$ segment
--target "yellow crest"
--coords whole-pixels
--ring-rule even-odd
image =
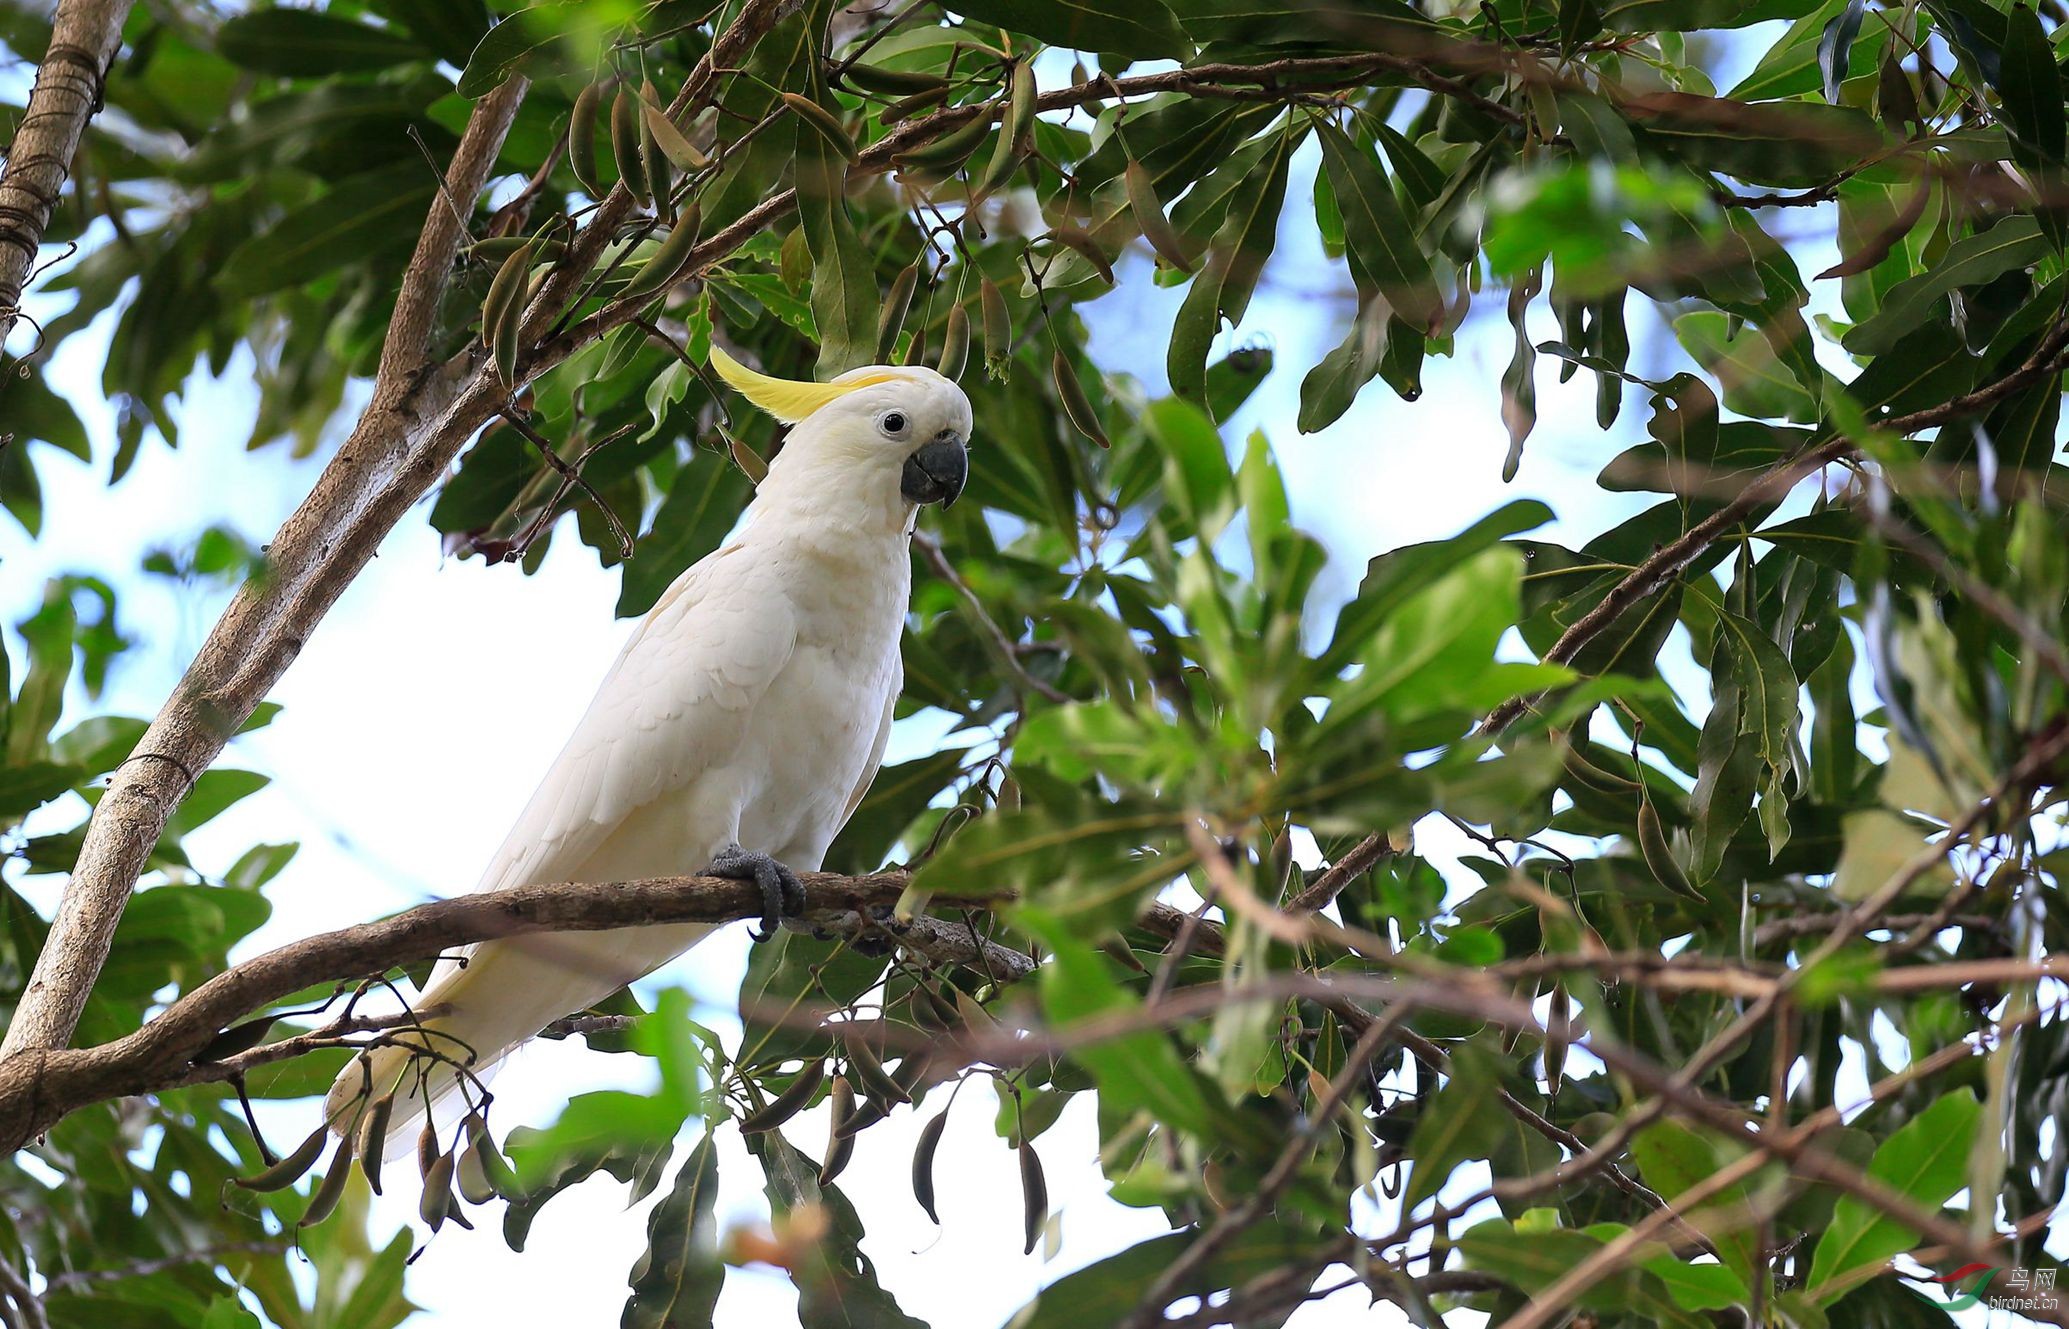
[[[801,421],[823,406],[862,387],[893,380],[900,376],[890,373],[869,374],[834,383],[803,382],[780,379],[762,374],[743,365],[714,343],[710,352],[710,363],[720,377],[762,411],[781,422],[791,424]]]

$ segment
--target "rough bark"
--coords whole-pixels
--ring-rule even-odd
[[[115,773],[95,812],[50,933],[0,1051],[0,1057],[67,1043],[100,970],[129,894],[172,812],[292,661],[310,628],[363,566],[383,536],[429,481],[400,494],[397,489],[428,470],[433,477],[493,408],[484,393],[461,391],[456,375],[427,358],[437,306],[464,234],[445,199],[434,199],[416,250],[405,270],[371,403],[312,491],[268,545],[268,567],[242,589],[127,762]],[[477,105],[447,173],[446,190],[454,199],[473,200],[485,183],[526,87],[515,78]]]
[[[88,121],[101,106],[105,74],[117,48],[133,0],[64,0],[54,13],[52,37],[0,174],[0,346],[19,318],[19,304]]]
[[[11,1152],[80,1106],[188,1081],[195,1058],[220,1031],[307,987],[377,974],[478,941],[542,932],[589,931],[682,922],[718,923],[760,917],[763,899],[755,885],[721,878],[685,876],[612,883],[550,883],[476,893],[419,906],[393,917],[299,940],[241,963],[199,985],[138,1031],[120,1040],[87,1049],[34,1049],[0,1062],[0,1153]],[[1032,970],[1031,958],[985,939],[966,923],[924,916],[887,933],[864,921],[868,911],[895,903],[910,879],[899,870],[854,877],[823,873],[801,874],[809,902],[803,921],[856,936],[875,932],[931,963],[967,965],[1009,982]]]

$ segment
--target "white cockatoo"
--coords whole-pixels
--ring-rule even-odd
[[[910,599],[909,539],[919,505],[953,503],[966,481],[971,405],[956,383],[925,367],[858,368],[824,384],[776,380],[748,369],[714,347],[712,367],[754,405],[794,428],[771,463],[735,536],[681,575],[654,605],[615,661],[582,719],[482,876],[478,890],[557,882],[606,882],[696,871],[759,883],[766,901],[759,939],[803,905],[795,871],[814,871],[878,771],[902,682],[901,635]],[[679,955],[712,930],[707,924],[680,924],[490,940],[438,965],[416,1003],[425,1027],[396,1037],[465,1061],[476,1075],[558,1018],[586,1008]],[[341,1135],[352,1128],[360,1095],[394,1093],[391,1138],[458,1085],[458,1071],[393,1045],[347,1066],[326,1100],[327,1119]]]

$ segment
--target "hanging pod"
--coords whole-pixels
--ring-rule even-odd
[[[1129,204],[1141,233],[1157,254],[1171,267],[1182,272],[1191,272],[1192,266],[1181,239],[1165,213],[1155,191],[1153,180],[1148,170],[1138,161],[1130,160],[1124,170],[1124,181]]]
[[[640,99],[634,109],[639,131],[641,165],[647,193],[663,216],[672,218],[670,201],[673,179],[668,159],[662,151],[652,128],[653,117],[646,113],[652,109],[651,100],[655,94],[649,82],[642,89]]]
[[[693,144],[690,140],[671,120],[664,109],[651,103],[643,102],[641,109],[645,125],[654,142],[676,167],[686,173],[693,173],[709,166],[710,158]]]
[[[785,1123],[812,1100],[824,1078],[826,1063],[824,1057],[809,1062],[796,1074],[789,1086],[765,1105],[742,1119],[738,1126],[744,1135],[769,1131]]]
[[[919,273],[918,264],[911,264],[900,271],[894,279],[880,314],[877,341],[877,363],[890,364],[898,336],[902,329],[917,283]]]
[[[970,341],[970,329],[968,315],[959,302],[950,308],[945,322],[943,346],[936,367],[943,376],[953,380],[959,378],[966,364]]]
[[[1705,897],[1695,888],[1674,856],[1662,823],[1650,800],[1646,798],[1641,801],[1637,821],[1639,846],[1646,865],[1659,884],[1674,893],[1699,902]]]
[[[1006,367],[1012,352],[1012,326],[1005,297],[995,282],[987,277],[980,281],[980,301],[987,372],[995,379],[1006,378]]]
[[[491,349],[499,377],[506,387],[514,386],[525,291],[536,241],[528,241],[505,259],[492,280],[482,307],[483,337]]]
[[[894,125],[918,113],[944,103],[951,89],[949,85],[943,84],[938,87],[916,92],[887,105],[879,114],[880,122],[887,127]]]
[[[603,85],[599,83],[590,83],[580,92],[575,101],[569,123],[569,161],[572,172],[587,194],[594,198],[602,198],[605,192],[599,175],[595,137],[597,117]]]
[[[320,1223],[335,1210],[341,1198],[352,1169],[354,1145],[352,1137],[348,1135],[340,1138],[328,1169],[312,1195],[310,1203],[296,1226],[306,1228]]]
[[[378,1097],[363,1115],[359,1124],[357,1148],[360,1164],[375,1195],[382,1194],[381,1174],[386,1136],[394,1105],[393,1090]]]
[[[901,167],[915,166],[933,170],[945,171],[960,165],[981,143],[990,129],[990,121],[979,113],[963,124],[935,139],[898,153],[893,160]]]
[[[454,1156],[449,1153],[438,1156],[424,1180],[419,1209],[419,1216],[435,1233],[448,1216],[455,1168]]]
[[[621,88],[614,100],[611,113],[611,137],[614,159],[621,183],[642,207],[648,206],[652,200],[640,148],[636,95],[629,88]]]
[[[944,1133],[948,1113],[945,1109],[925,1124],[918,1138],[912,1161],[911,1181],[914,1197],[930,1220],[939,1226],[933,1170],[935,1156]]]
[[[1023,1254],[1031,1254],[1038,1243],[1048,1215],[1048,1198],[1045,1179],[1040,1161],[1030,1141],[1023,1139],[1018,1146],[1018,1156],[1023,1192],[1023,1209],[1025,1242]]]
[[[247,1190],[259,1192],[274,1192],[288,1187],[305,1175],[321,1153],[329,1132],[327,1127],[320,1126],[289,1154],[252,1176],[233,1179],[233,1184]]]
[[[785,92],[781,95],[784,103],[845,159],[852,163],[858,152],[852,137],[836,115],[818,102],[809,97],[793,92]]]
[[[1094,409],[1066,355],[1059,350],[1053,357],[1052,370],[1055,386],[1068,418],[1076,428],[1103,449],[1110,447],[1110,441],[1105,434]]]
[[[987,196],[1004,184],[1029,149],[1031,132],[1035,116],[1037,90],[1031,62],[1023,59],[1015,65],[1009,79],[1006,109],[1000,120],[1000,134],[993,154],[973,193],[979,197]]]
[[[935,75],[917,71],[896,70],[867,64],[849,64],[843,71],[844,78],[859,88],[886,95],[901,96],[935,90],[946,90],[949,86],[947,80]]]
[[[643,299],[673,285],[688,269],[698,235],[700,212],[698,205],[693,201],[650,257],[628,281],[620,294],[626,299]]]
[[[832,1109],[831,1120],[832,1126],[817,1183],[823,1187],[830,1184],[845,1167],[852,1156],[854,1145],[853,1134],[841,1135],[839,1128],[846,1119],[854,1115],[856,1102],[854,1087],[846,1076],[835,1076],[831,1093]]]
[[[911,1102],[911,1095],[886,1070],[864,1036],[847,1040],[850,1071],[861,1088],[875,1099],[892,1104],[906,1104]]]

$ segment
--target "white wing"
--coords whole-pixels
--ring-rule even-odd
[[[579,724],[486,870],[480,890],[569,879],[631,813],[732,759],[739,748],[755,706],[789,658],[795,642],[795,626],[788,601],[760,586],[749,559],[729,559],[730,546],[705,559],[671,586],[624,648]]]

